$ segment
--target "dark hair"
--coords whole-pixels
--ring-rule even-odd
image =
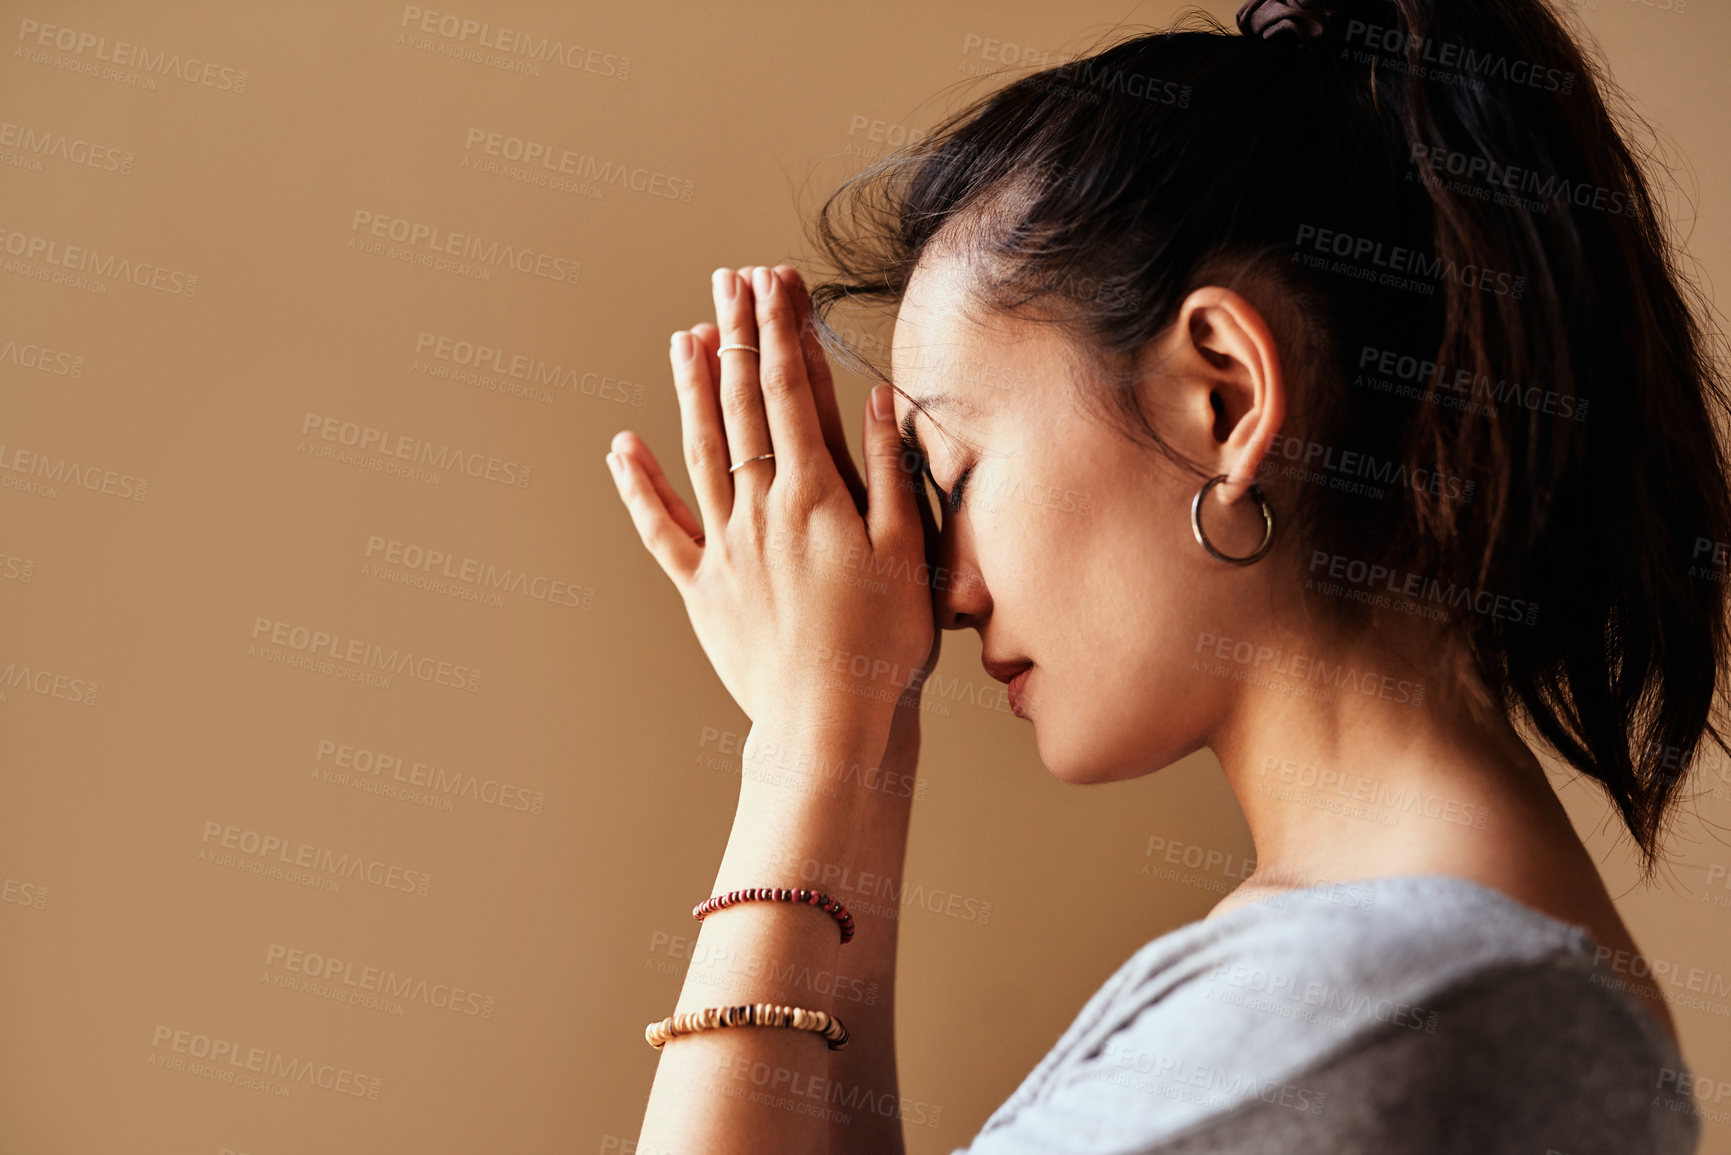
[[[1206,283],[1236,283],[1268,314],[1288,368],[1301,446],[1372,463],[1371,476],[1394,482],[1380,495],[1296,482],[1278,503],[1299,548],[1421,575],[1445,588],[1530,607],[1517,621],[1452,599],[1444,610],[1454,674],[1475,670],[1493,697],[1473,708],[1524,718],[1563,759],[1602,784],[1636,842],[1648,880],[1686,768],[1709,737],[1725,751],[1715,697],[1728,642],[1723,559],[1731,534],[1731,495],[1717,421],[1730,410],[1700,296],[1682,272],[1638,156],[1606,104],[1618,91],[1541,0],[1395,0],[1354,5],[1321,42],[1299,45],[1228,34],[1206,17],[1024,77],[959,111],[915,145],[871,165],[832,194],[816,221],[816,242],[835,273],[812,293],[819,326],[832,350],[847,355],[830,315],[843,302],[895,305],[934,238],[958,239],[984,303],[1063,324],[1121,384],[1136,353],[1171,323],[1187,292]],[[1161,439],[1126,387],[1093,398],[1171,460],[1206,476]],[[1318,608],[1347,626],[1374,627],[1379,610],[1363,601],[1323,597]],[[1707,542],[1718,566],[1693,564]]]

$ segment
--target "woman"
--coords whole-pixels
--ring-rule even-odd
[[[681,592],[703,649],[753,725],[734,824],[693,956],[751,961],[689,976],[673,1015],[645,1032],[663,1046],[638,1152],[901,1151],[893,1032],[895,923],[801,884],[847,871],[899,878],[918,745],[918,691],[944,629],[973,629],[1052,774],[1079,785],[1150,774],[1204,745],[1214,751],[1250,824],[1257,868],[1203,920],[1155,938],[1122,966],[965,1150],[972,1152],[1691,1152],[1699,1130],[1664,999],[1595,963],[1637,949],[1529,747],[1532,740],[1600,783],[1652,871],[1689,760],[1708,741],[1727,633],[1722,584],[1698,565],[1702,543],[1731,541],[1722,386],[1637,161],[1607,111],[1602,78],[1540,0],[1253,3],[1239,12],[1240,36],[1206,28],[1140,37],[1012,84],[851,181],[825,208],[818,235],[838,274],[809,297],[791,268],[715,272],[716,321],[674,334],[671,354],[697,511],[685,507],[642,440],[621,432],[608,461],[644,544]],[[824,313],[855,301],[896,307],[893,350],[866,407],[863,486],[849,458],[821,345]],[[871,1003],[799,977],[814,973],[877,984]],[[992,1043],[990,1021],[961,1024],[954,1061]],[[924,503],[927,477],[943,503],[941,531]]]

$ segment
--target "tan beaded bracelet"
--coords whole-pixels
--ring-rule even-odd
[[[697,1011],[680,1013],[646,1026],[645,1036],[650,1045],[659,1049],[671,1038],[703,1030],[739,1026],[777,1026],[813,1031],[823,1036],[830,1050],[838,1050],[846,1045],[849,1035],[840,1019],[825,1012],[780,1004],[758,1003],[719,1007],[709,1007]]]

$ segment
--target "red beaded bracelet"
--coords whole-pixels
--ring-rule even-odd
[[[854,927],[853,918],[842,903],[825,894],[804,888],[763,888],[736,890],[708,898],[692,909],[694,918],[701,920],[709,913],[741,901],[762,900],[796,902],[815,906],[831,914],[840,926],[841,943],[846,944],[852,938]]]

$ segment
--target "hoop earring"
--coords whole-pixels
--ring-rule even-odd
[[[1191,523],[1194,535],[1199,544],[1216,560],[1235,565],[1247,565],[1255,562],[1265,555],[1271,545],[1274,533],[1274,520],[1272,510],[1265,496],[1256,484],[1250,484],[1248,491],[1260,504],[1265,523],[1265,534],[1262,542],[1252,554],[1241,557],[1235,557],[1221,553],[1207,539],[1201,524],[1201,507],[1204,498],[1211,488],[1226,479],[1226,475],[1218,475],[1205,482],[1195,496],[1191,504]]]

